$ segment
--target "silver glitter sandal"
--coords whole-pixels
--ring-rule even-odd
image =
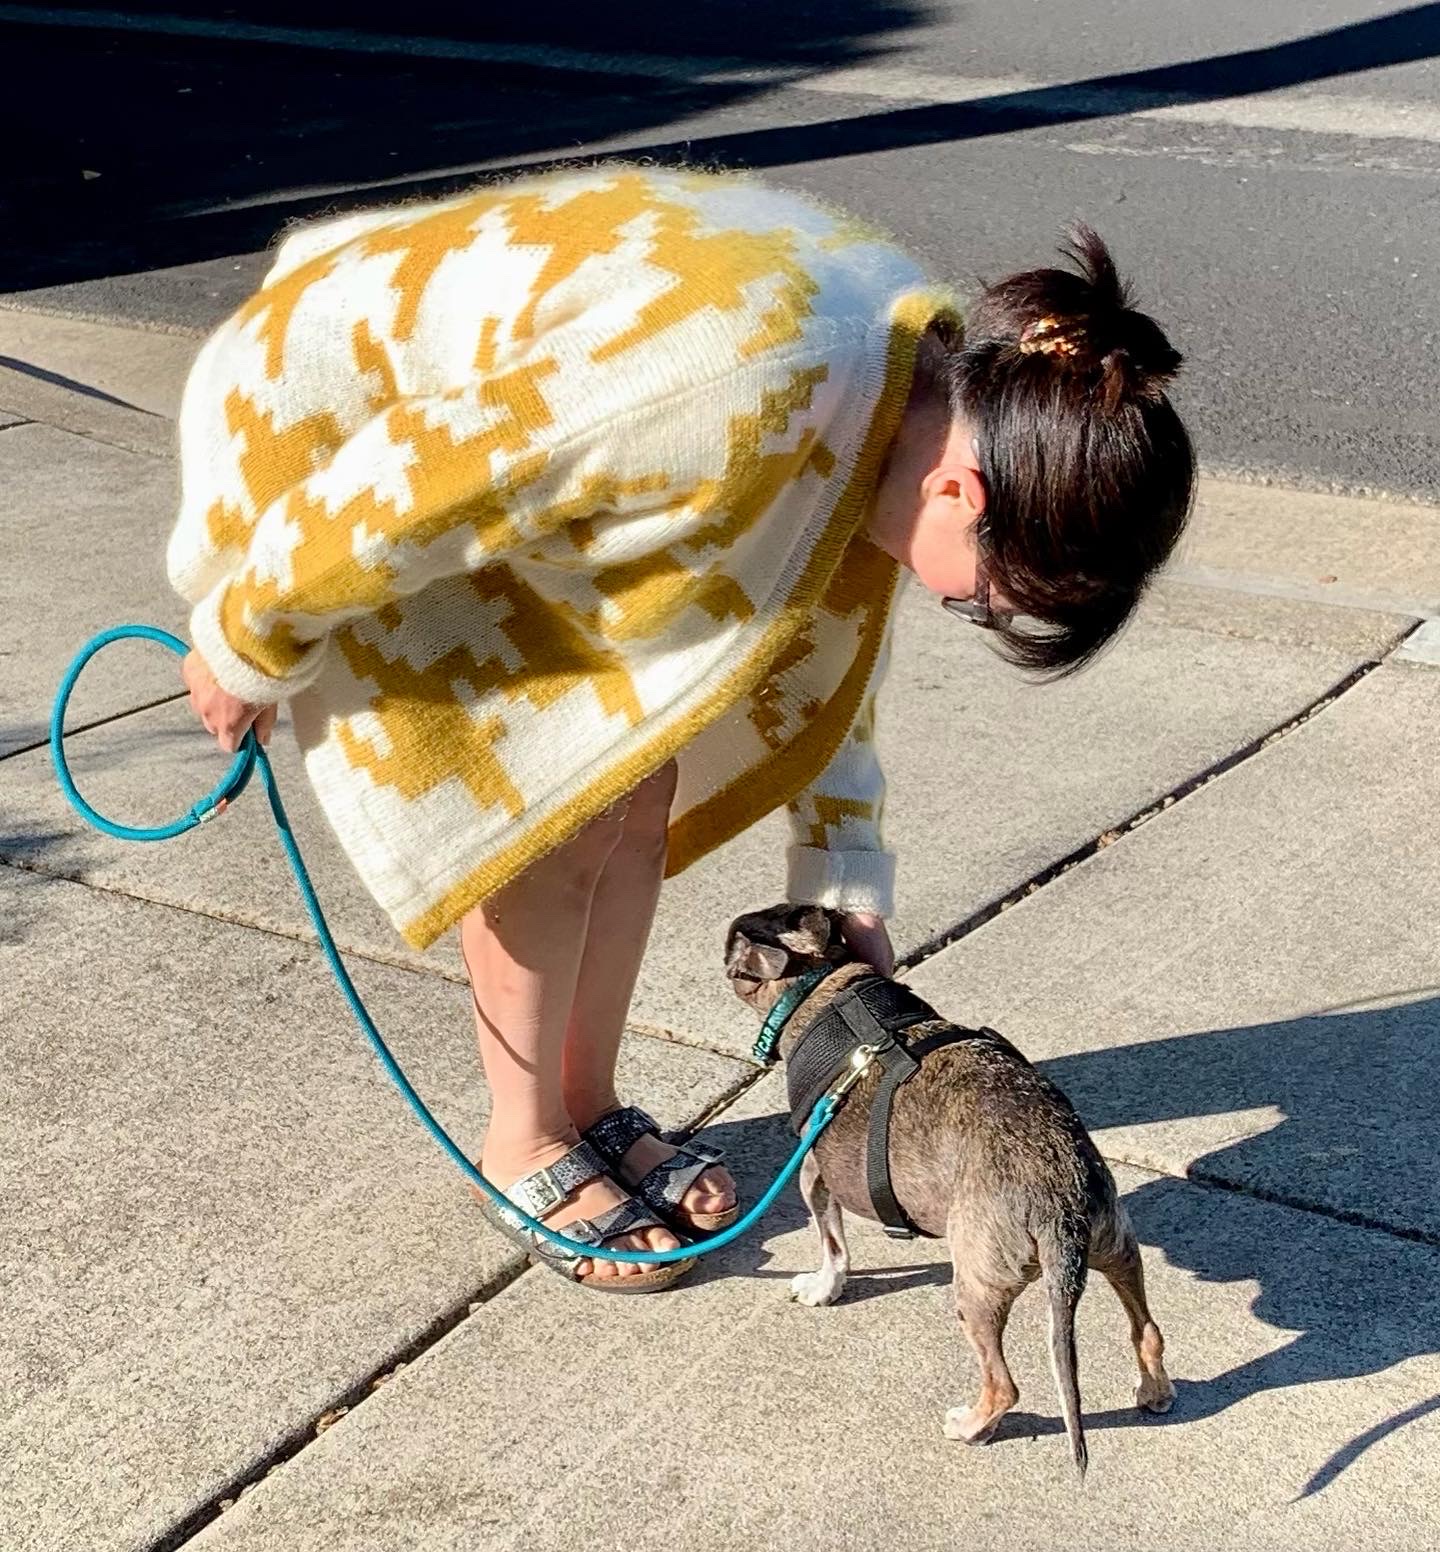
[[[696,1265],[695,1258],[657,1264],[632,1275],[599,1274],[595,1263],[582,1277],[578,1270],[585,1257],[557,1246],[526,1227],[522,1221],[472,1187],[483,1213],[495,1228],[526,1251],[532,1261],[581,1286],[614,1293],[645,1293],[670,1287]],[[610,1173],[605,1160],[594,1147],[583,1141],[551,1165],[535,1171],[504,1188],[504,1195],[527,1214],[542,1221],[586,1184]],[[630,1195],[624,1201],[591,1219],[580,1219],[556,1226],[556,1232],[587,1245],[600,1246],[613,1239],[649,1227],[672,1227]]]
[[[682,1200],[705,1170],[723,1162],[724,1151],[709,1149],[693,1142],[678,1146],[673,1157],[655,1166],[634,1185],[621,1180],[621,1184],[673,1229],[683,1232],[713,1233],[732,1225],[740,1215],[739,1205],[718,1213],[696,1213],[685,1208]],[[645,1135],[661,1136],[659,1124],[641,1108],[628,1105],[602,1115],[581,1135],[608,1164],[612,1177],[632,1145]]]

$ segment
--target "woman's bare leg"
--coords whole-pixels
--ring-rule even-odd
[[[472,985],[481,1058],[492,1095],[492,1113],[481,1157],[484,1174],[501,1188],[542,1166],[552,1164],[580,1139],[566,1107],[562,1074],[563,1054],[580,978],[597,887],[622,837],[623,822],[617,813],[596,820],[569,843],[546,856],[462,920],[462,948]],[[609,1179],[590,1182],[545,1221],[557,1229],[580,1217],[593,1217],[623,1200],[623,1192]],[[652,1228],[617,1238],[611,1248],[664,1249],[680,1243],[667,1230]],[[642,1267],[599,1261],[580,1268],[598,1275],[635,1275]],[[626,943],[621,959],[641,951]]]
[[[615,1084],[616,1062],[631,1000],[657,906],[664,870],[669,813],[675,789],[676,769],[673,762],[642,783],[618,809],[623,810],[621,833],[604,866],[592,897],[588,930],[563,1049],[563,1095],[567,1114],[580,1130],[619,1105]],[[735,1205],[734,1185],[727,1171],[717,1166],[699,1177],[684,1199],[687,1210],[698,1213],[720,1213]],[[656,1138],[641,1138],[622,1160],[622,1176],[632,1184],[676,1151]]]

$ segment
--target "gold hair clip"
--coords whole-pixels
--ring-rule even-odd
[[[1019,349],[1022,354],[1045,353],[1073,357],[1079,353],[1078,337],[1083,336],[1083,330],[1074,325],[1069,333],[1059,333],[1060,320],[1053,316],[1045,316],[1026,326],[1020,337]]]

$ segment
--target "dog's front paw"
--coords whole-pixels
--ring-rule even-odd
[[[844,1286],[844,1276],[822,1270],[816,1272],[800,1274],[792,1279],[790,1285],[790,1299],[811,1307],[819,1307],[834,1303],[839,1298]]]

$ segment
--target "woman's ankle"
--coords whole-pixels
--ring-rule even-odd
[[[514,1181],[542,1167],[547,1167],[579,1143],[578,1131],[573,1127],[520,1130],[510,1126],[500,1130],[492,1123],[484,1139],[481,1156],[483,1172],[498,1186],[507,1187]]]
[[[602,1089],[590,1088],[565,1092],[566,1111],[577,1130],[583,1133],[602,1116],[622,1107],[613,1087]]]

